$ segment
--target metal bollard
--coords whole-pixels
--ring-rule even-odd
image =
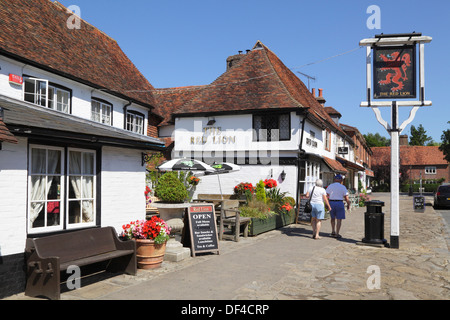
[[[384,214],[382,211],[382,207],[384,206],[384,202],[376,200],[366,202],[367,211],[365,213],[365,238],[361,241],[366,244],[382,245],[386,245],[387,241],[384,237]]]

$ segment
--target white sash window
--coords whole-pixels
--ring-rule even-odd
[[[65,159],[65,148],[31,145],[29,161],[29,186],[28,233],[35,233],[50,232],[73,228],[95,226],[96,220],[96,151],[68,148],[67,153],[67,159]],[[67,166],[67,172],[63,171]]]
[[[52,109],[60,111],[66,113],[70,113],[70,103],[71,93],[68,91],[58,87],[54,85],[50,85],[48,81],[43,79],[29,78],[24,78],[24,100],[29,102],[35,104]]]

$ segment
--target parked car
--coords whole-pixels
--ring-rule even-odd
[[[450,183],[446,183],[439,186],[437,190],[434,195],[434,206],[435,208],[444,207],[450,207]]]

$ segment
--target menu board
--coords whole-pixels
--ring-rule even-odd
[[[195,257],[196,253],[213,252],[219,253],[217,227],[214,209],[214,204],[193,204],[189,209],[188,216],[189,232],[192,255]]]
[[[425,197],[423,196],[414,196],[413,199],[414,210],[425,210]]]
[[[297,213],[297,222],[301,221],[305,221],[310,222],[311,220],[311,213],[306,213],[304,209],[306,204],[309,199],[304,195],[302,195],[300,200],[299,207]]]

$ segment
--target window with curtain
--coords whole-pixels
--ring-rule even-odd
[[[31,145],[30,149],[29,172],[29,206],[28,215],[29,225],[28,229],[29,233],[50,232],[84,226],[94,226],[96,222],[96,212],[95,208],[96,198],[96,151],[68,148],[66,153],[64,148]],[[66,167],[68,172],[63,172]],[[67,159],[64,158],[67,153]]]
[[[43,229],[54,230],[58,230],[62,229],[63,223],[61,219],[62,208],[63,204],[61,195],[64,191],[63,180],[64,173],[63,160],[64,153],[62,148],[46,148],[37,146],[30,149],[29,181],[30,189],[29,197],[30,201],[29,210],[29,230],[38,231]]]
[[[68,156],[68,196],[67,200],[68,204],[68,225],[70,226],[82,224],[93,224],[95,220],[95,212],[94,208],[95,200],[94,194],[95,186],[95,153],[93,152],[73,149],[69,149]]]

